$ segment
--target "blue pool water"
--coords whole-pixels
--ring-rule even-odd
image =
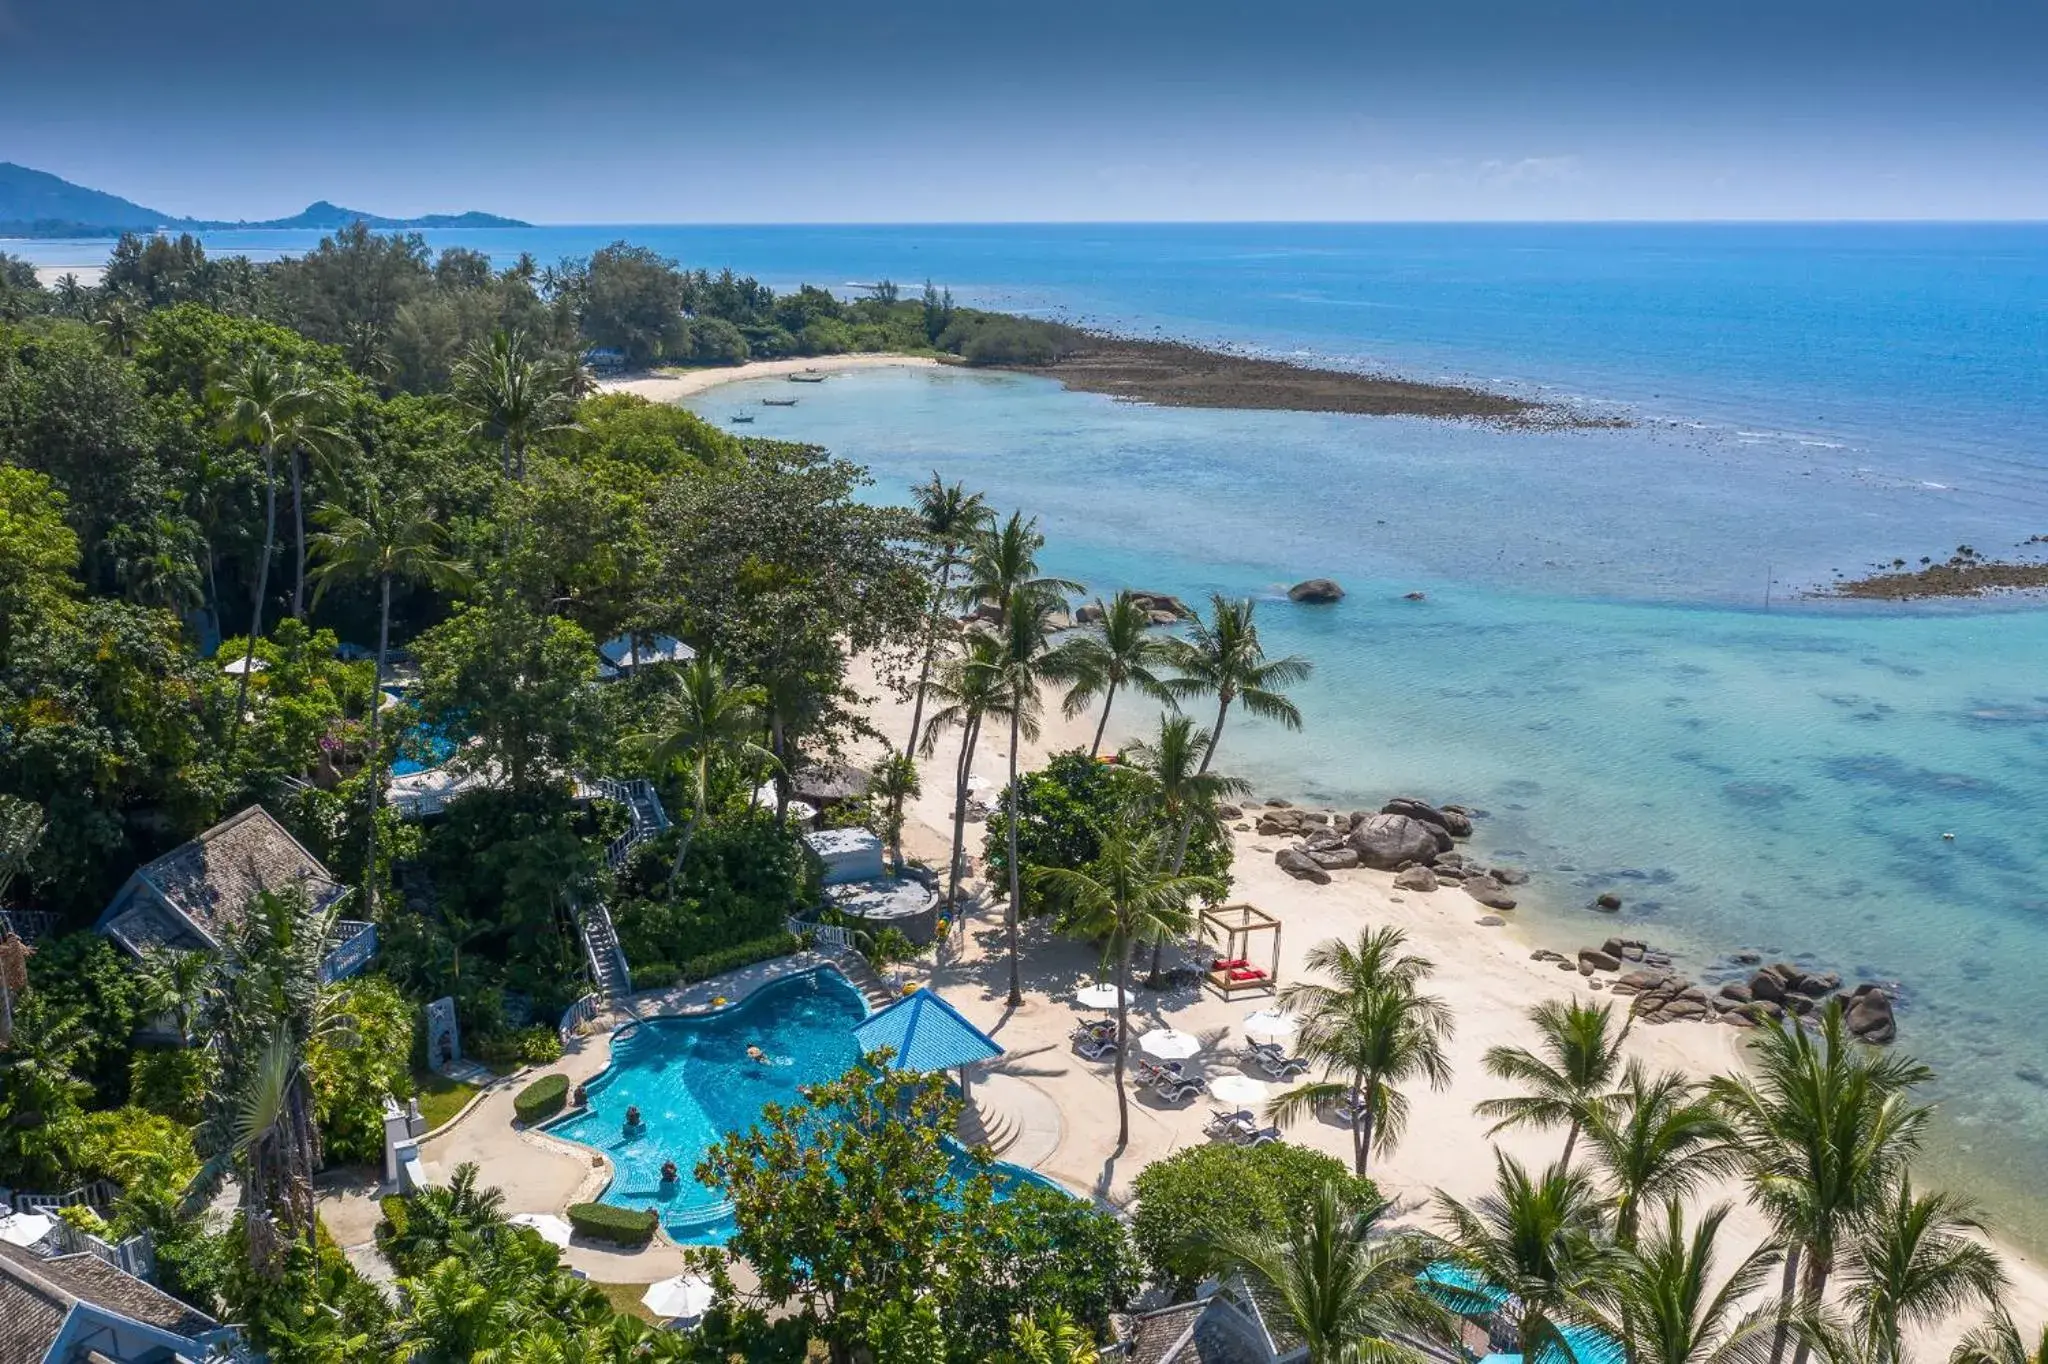
[[[434,728],[422,725],[415,728],[407,737],[400,754],[392,763],[392,774],[396,776],[410,775],[440,767],[454,754],[457,746],[454,740]]]
[[[867,1016],[865,1001],[840,973],[828,967],[777,980],[731,1008],[691,1018],[662,1018],[626,1026],[613,1040],[611,1067],[588,1085],[588,1107],[549,1126],[549,1134],[600,1150],[613,1161],[614,1177],[602,1201],[625,1207],[659,1209],[669,1236],[684,1244],[721,1244],[733,1231],[729,1208],[715,1191],[696,1182],[691,1173],[710,1147],[727,1134],[757,1125],[766,1104],[800,1102],[799,1087],[837,1078],[859,1058],[851,1030]],[[1024,1180],[1057,1189],[1042,1177],[1020,1167],[998,1164],[990,1170],[999,1191]],[[630,1136],[623,1131],[627,1107],[639,1108],[643,1126]],[[664,1161],[674,1161],[682,1177],[665,1187],[659,1174]],[[775,1059],[765,1066],[746,1057],[750,1044]],[[956,1172],[965,1175],[969,1163],[964,1150],[957,1150]]]

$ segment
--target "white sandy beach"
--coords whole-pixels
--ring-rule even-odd
[[[671,403],[727,383],[807,373],[829,374],[853,370],[886,367],[934,367],[941,362],[931,357],[892,353],[865,353],[814,357],[750,361],[737,366],[639,373],[599,381],[599,391],[630,393],[655,402]]]

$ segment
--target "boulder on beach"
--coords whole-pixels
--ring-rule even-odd
[[[1487,876],[1467,878],[1463,883],[1464,890],[1476,900],[1487,907],[1498,910],[1513,910],[1517,902],[1500,883]]]
[[[1320,885],[1329,884],[1331,878],[1328,872],[1309,854],[1297,848],[1284,848],[1275,853],[1275,864],[1290,877]]]
[[[1333,580],[1326,578],[1313,578],[1296,584],[1289,589],[1288,596],[1293,602],[1309,604],[1326,604],[1341,600],[1345,594],[1344,589]]]
[[[1434,860],[1439,850],[1437,832],[1428,825],[1403,815],[1385,813],[1371,816],[1349,831],[1348,841],[1358,852],[1364,866],[1380,870],[1396,870],[1410,863],[1428,863]]]
[[[1588,947],[1580,949],[1576,957],[1581,967],[1595,970],[1612,971],[1618,970],[1621,964],[1621,958],[1602,949]]]
[[[1345,870],[1357,868],[1360,864],[1359,854],[1351,847],[1338,843],[1328,847],[1313,849],[1309,855],[1320,866],[1327,870]]]
[[[1440,887],[1440,881],[1429,866],[1417,865],[1402,871],[1394,878],[1393,886],[1398,889],[1422,892],[1434,892]]]
[[[1879,1045],[1889,1044],[1896,1039],[1896,1020],[1890,995],[1881,987],[1873,984],[1858,986],[1846,1009],[1844,1022],[1851,1034],[1868,1043]]]
[[[1175,621],[1189,618],[1193,613],[1182,600],[1170,594],[1145,591],[1132,591],[1129,596],[1137,606],[1156,614],[1165,613]]]
[[[1404,815],[1430,825],[1452,838],[1468,838],[1474,829],[1469,816],[1460,810],[1441,808],[1415,797],[1400,796],[1390,800],[1382,806],[1381,813]]]
[[[1100,623],[1105,617],[1104,607],[1094,602],[1090,602],[1080,606],[1075,610],[1073,618],[1076,625],[1086,625]]]

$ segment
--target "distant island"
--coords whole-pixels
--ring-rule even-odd
[[[259,221],[192,219],[155,210],[116,195],[75,184],[52,174],[8,162],[0,162],[0,237],[54,238],[118,236],[125,232],[236,230],[335,230],[359,221],[374,229],[401,230],[436,228],[521,228],[531,226],[522,220],[474,211],[397,219],[348,208],[321,199],[291,217]]]

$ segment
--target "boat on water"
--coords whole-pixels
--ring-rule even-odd
[[[756,420],[753,414],[735,412],[728,417],[729,422],[736,424],[750,424]]]
[[[787,376],[789,382],[796,383],[818,384],[825,382],[829,375],[812,371],[806,371],[801,373],[792,373]]]
[[[763,406],[778,407],[792,407],[797,405],[798,400],[793,398],[787,399],[775,399],[763,398],[761,401]]]

